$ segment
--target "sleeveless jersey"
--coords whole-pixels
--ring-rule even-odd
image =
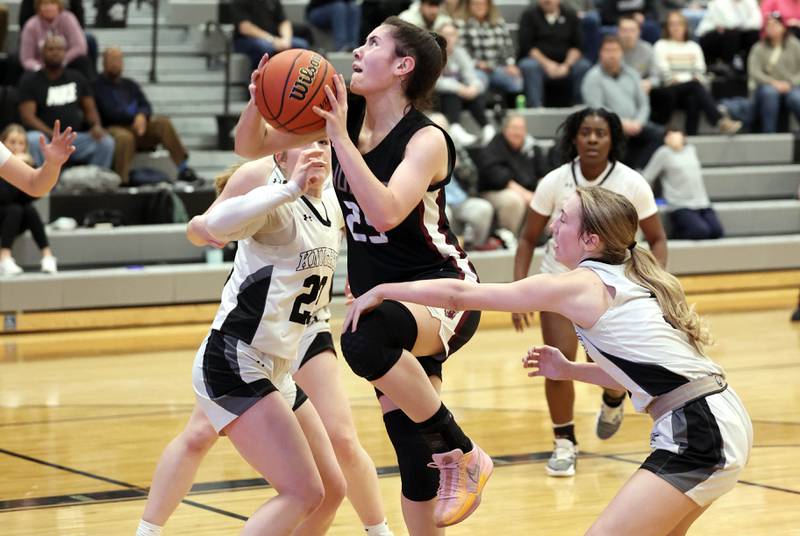
[[[630,280],[624,273],[624,265],[613,265],[591,260],[585,260],[579,265],[596,273],[606,285],[615,289],[616,293],[610,307],[589,330],[575,326],[578,337],[588,355],[618,382],[630,392],[633,405],[637,411],[643,412],[654,397],[661,395],[692,380],[715,374],[723,374],[722,368],[698,352],[690,343],[686,334],[670,325],[665,319],[655,296],[647,289]]]
[[[445,135],[448,152],[448,173],[445,179],[429,187],[418,204],[398,226],[386,232],[379,232],[371,225],[350,189],[335,152],[333,151],[333,182],[346,225],[348,274],[351,291],[357,297],[380,283],[440,278],[460,278],[477,282],[477,275],[451,230],[445,214],[445,197],[444,186],[450,181],[455,161],[455,148],[448,134],[417,109],[412,108],[377,146],[363,156],[368,167],[382,183],[387,184],[404,157],[408,142],[417,131],[428,126],[439,128]],[[348,134],[356,145],[366,112],[366,103],[362,96],[348,95]]]
[[[293,222],[295,232],[291,241],[283,245],[266,245],[251,237],[239,241],[232,271],[223,289],[221,303],[211,328],[242,341],[264,353],[284,359],[295,359],[300,338],[307,324],[311,322],[315,314],[329,303],[332,280],[336,265],[341,237],[342,218],[333,192],[327,190],[321,198],[305,196],[277,208],[281,217]],[[276,167],[269,181],[283,179]]]

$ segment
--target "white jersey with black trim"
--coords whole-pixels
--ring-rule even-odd
[[[668,324],[654,295],[647,289],[630,280],[625,274],[623,265],[612,265],[586,259],[578,266],[591,270],[600,277],[604,284],[614,289],[614,297],[610,307],[590,329],[575,327],[578,338],[588,355],[606,372],[630,392],[633,405],[637,411],[642,412],[654,398],[690,381],[713,374],[723,374],[722,368],[698,352],[690,343],[686,333]]]
[[[557,217],[564,204],[573,194],[577,187],[602,187],[619,194],[631,201],[635,208],[640,221],[656,214],[658,210],[651,187],[640,173],[620,162],[609,162],[601,175],[593,181],[588,181],[582,174],[578,157],[572,161],[557,168],[549,173],[538,183],[530,208],[539,214],[550,217],[550,221]],[[564,273],[570,269],[555,260],[554,243],[551,237],[545,247],[545,253],[542,263],[541,271],[545,273]]]
[[[328,314],[322,310],[330,302],[330,289],[339,251],[343,221],[335,194],[327,189],[321,197],[303,196],[274,210],[274,216],[295,228],[288,243],[277,245],[266,244],[256,238],[259,234],[239,241],[233,269],[223,289],[221,303],[211,328],[241,340],[260,351],[275,357],[291,360],[295,359],[299,340],[306,326],[318,312]],[[282,181],[283,177],[276,167],[268,182]]]

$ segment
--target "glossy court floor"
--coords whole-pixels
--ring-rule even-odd
[[[160,451],[185,423],[193,403],[190,372],[194,349],[158,352],[28,359],[6,357],[0,364],[0,535],[133,535],[144,505],[145,492]],[[447,532],[454,535],[581,535],[647,454],[650,418],[633,414],[629,404],[621,431],[608,442],[594,437],[593,426],[600,390],[583,384],[577,387],[576,428],[581,450],[576,477],[563,479],[547,478],[543,465],[552,444],[541,379],[529,379],[521,369],[520,358],[529,345],[541,342],[538,326],[521,335],[509,329],[484,329],[445,366],[444,399],[467,432],[496,459],[496,472],[486,488],[482,505],[470,519]],[[729,380],[745,402],[755,423],[755,448],[741,482],[696,523],[692,535],[800,535],[800,325],[789,323],[789,309],[763,312],[714,314],[709,316],[717,342],[709,354],[727,369]],[[274,492],[237,456],[227,439],[220,440],[202,465],[192,492],[167,525],[165,535],[237,535],[245,517]],[[340,364],[340,372],[348,389],[362,442],[381,470],[381,488],[390,522],[397,535],[405,534],[398,501],[399,483],[393,455],[371,389]],[[363,533],[352,508],[345,501],[329,534],[355,535]]]

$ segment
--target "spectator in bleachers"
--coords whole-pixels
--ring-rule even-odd
[[[783,104],[800,121],[800,40],[788,32],[780,14],[776,12],[768,15],[764,39],[756,44],[751,51],[748,61],[748,72],[751,89],[754,90],[756,113],[760,119],[762,132],[777,132],[778,126],[779,114]]]
[[[273,54],[292,48],[308,48],[309,44],[307,40],[294,35],[291,21],[287,19],[281,0],[233,0],[231,7],[231,13],[234,24],[234,34],[233,45],[236,52],[245,54],[249,57],[252,69],[256,69],[264,54]]]
[[[750,50],[759,38],[759,33],[762,26],[762,17],[757,0],[711,0],[704,16],[697,29],[700,45],[704,53],[706,63],[710,69],[715,70],[715,64],[721,63],[724,67],[722,71],[734,67],[740,71],[744,71],[747,58]]]
[[[442,8],[443,0],[420,0],[414,2],[411,6],[400,14],[399,18],[417,26],[432,31],[439,32],[444,24],[448,23],[452,23],[452,19]]]
[[[568,80],[572,97],[570,104],[581,103],[580,89],[582,80],[591,65],[581,54],[582,38],[581,24],[575,12],[568,8],[560,6],[560,0],[538,0],[537,5],[528,7],[522,14],[519,21],[520,31],[518,36],[519,48],[519,56],[518,65],[523,74],[527,106],[535,108],[544,106],[545,81],[556,80]]]
[[[435,90],[439,103],[439,109],[447,119],[451,136],[464,146],[473,145],[479,139],[464,129],[460,122],[461,111],[466,108],[481,128],[481,143],[486,145],[496,134],[494,127],[489,123],[486,110],[487,98],[485,88],[476,72],[475,64],[464,49],[458,43],[458,30],[452,22],[447,22],[438,31],[447,40],[447,62],[435,86]]]
[[[361,4],[361,9],[360,32],[358,43],[364,43],[369,33],[381,24],[388,17],[398,15],[410,6],[410,0],[363,0]]]
[[[765,26],[770,13],[779,13],[784,24],[789,31],[796,37],[800,38],[800,0],[762,0],[760,7]]]
[[[575,11],[581,22],[583,42],[582,52],[584,57],[593,64],[597,61],[601,38],[600,26],[601,24],[599,12],[595,8],[595,4],[594,0],[562,0],[561,5]]]
[[[335,51],[345,51],[349,52],[359,46],[361,15],[361,5],[355,0],[309,0],[306,11],[306,18],[313,26],[325,30],[331,30],[333,34]]]
[[[620,17],[618,29],[618,36],[623,49],[623,60],[625,64],[637,71],[640,76],[642,89],[648,96],[653,86],[653,81],[656,73],[653,49],[652,45],[640,38],[640,23],[633,17],[626,16]]]
[[[621,16],[632,16],[640,25],[642,38],[649,43],[655,43],[660,35],[656,0],[603,0],[600,9],[600,13],[603,33],[615,33]]]
[[[89,81],[93,80],[96,72],[88,55],[88,47],[85,35],[77,19],[73,13],[64,9],[63,0],[37,0],[36,7],[36,14],[27,21],[21,31],[19,56],[21,64],[26,71],[32,72],[39,71],[43,65],[43,59],[42,48],[46,38],[52,35],[62,36],[66,45],[66,50],[64,58],[65,66],[78,71]]]
[[[449,212],[448,219],[455,227],[456,232],[463,238],[465,249],[486,249],[494,217],[494,210],[490,202],[477,196],[479,176],[477,167],[465,147],[453,139],[456,151],[456,160],[452,179],[445,186],[446,201]],[[429,118],[447,131],[450,126],[445,116],[440,113],[432,113]]]
[[[514,46],[509,29],[493,0],[467,0],[464,18],[456,22],[462,44],[476,63],[484,86],[506,95],[513,95],[523,92],[523,80],[521,72],[516,64]]]
[[[114,169],[120,176],[123,183],[128,183],[131,163],[137,151],[150,151],[160,144],[168,151],[172,160],[178,168],[178,179],[189,182],[197,180],[195,172],[188,165],[188,154],[169,117],[153,114],[150,103],[138,84],[133,80],[122,76],[124,65],[123,52],[117,47],[112,47],[105,50],[103,56],[103,72],[96,80],[94,90],[95,99],[102,121],[115,141]]]
[[[696,30],[706,13],[706,8],[709,0],[659,0],[656,4],[656,9],[659,14],[658,20],[663,24],[667,14],[672,11],[679,11],[686,17],[690,35],[693,39],[696,35]]]
[[[674,11],[668,14],[664,35],[654,46],[654,54],[658,83],[651,92],[652,120],[663,125],[668,123],[675,109],[683,109],[686,114],[685,132],[690,135],[697,135],[701,111],[712,126],[716,126],[721,133],[734,134],[741,129],[742,123],[722,115],[706,86],[706,66],[703,53],[698,44],[688,39],[688,29],[685,17],[680,12]]]
[[[64,0],[63,4],[64,8],[74,14],[80,26],[84,32],[84,35],[87,41],[88,55],[95,73],[98,55],[98,47],[96,39],[92,34],[85,31],[85,14],[82,0]],[[36,14],[36,0],[22,0],[19,6],[19,11],[18,24],[20,29],[24,27],[28,20]]]
[[[601,45],[599,63],[590,69],[583,81],[582,88],[584,103],[594,108],[604,108],[617,114],[620,118],[623,130],[628,139],[626,155],[622,162],[635,169],[642,169],[662,142],[664,135],[664,128],[649,122],[650,110],[649,99],[642,89],[640,75],[632,68],[622,63],[623,51],[619,38],[613,35],[605,35]]]
[[[444,4],[443,8],[444,12],[448,15],[454,20],[461,19],[465,18],[466,0],[444,0]]]
[[[516,237],[523,223],[527,208],[532,201],[538,178],[543,175],[543,159],[536,148],[534,139],[527,132],[525,118],[517,113],[509,113],[504,119],[502,129],[483,150],[478,164],[480,175],[479,189],[483,197],[491,202],[497,215],[498,227],[511,231]]]
[[[28,135],[29,146],[36,165],[41,165],[45,159],[38,142],[40,134],[44,134],[48,140],[53,136],[51,126],[58,118],[63,128],[72,127],[77,136],[74,142],[76,149],[68,161],[72,163],[88,163],[107,168],[111,167],[114,150],[114,140],[103,128],[88,81],[79,72],[64,68],[66,45],[62,36],[54,35],[46,38],[42,53],[44,67],[39,71],[25,74],[20,84],[20,116],[25,127],[29,130]]]
[[[17,275],[23,272],[22,268],[17,265],[11,250],[14,240],[26,230],[30,230],[33,237],[42,254],[41,263],[41,271],[45,273],[57,273],[57,261],[50,247],[41,218],[37,210],[31,204],[35,199],[4,180],[0,180],[0,275]],[[28,144],[24,128],[17,124],[11,124],[4,129],[0,136],[0,140],[11,152],[29,165],[33,165],[33,160],[28,150]]]
[[[668,206],[672,230],[670,238],[691,240],[714,239],[723,237],[723,229],[711,204],[704,184],[700,162],[694,146],[688,143],[683,133],[679,131],[669,131],[664,138],[664,145],[657,150],[642,174],[651,185],[660,178],[664,197]]]

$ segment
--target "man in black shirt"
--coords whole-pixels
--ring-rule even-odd
[[[234,43],[234,51],[245,54],[250,58],[252,67],[254,70],[265,53],[272,55],[278,52],[292,48],[309,48],[308,40],[294,36],[292,24],[287,18],[280,0],[234,0],[231,6],[231,10],[235,28]]]
[[[22,121],[28,130],[28,142],[30,151],[36,165],[41,165],[44,160],[38,141],[42,133],[48,140],[52,135],[52,127],[56,119],[60,119],[62,128],[71,127],[77,134],[74,144],[76,149],[68,161],[92,164],[107,168],[111,167],[114,150],[114,140],[103,128],[89,84],[81,74],[63,67],[66,45],[63,37],[54,35],[47,38],[43,46],[44,67],[39,71],[25,74],[20,84],[20,101],[19,110]]]
[[[526,30],[519,32],[519,50],[520,58],[518,65],[523,74],[525,86],[525,93],[528,107],[543,107],[545,80],[563,80],[569,84],[573,101],[565,104],[581,103],[580,89],[583,77],[592,65],[581,54],[582,42],[581,23],[575,12],[568,8],[560,6],[560,0],[539,0],[537,5],[527,8],[520,17],[519,27]]]
[[[103,73],[95,80],[95,98],[102,121],[107,126],[116,143],[114,162],[114,169],[122,179],[123,183],[127,183],[131,163],[137,151],[150,151],[160,144],[169,152],[172,160],[178,168],[179,180],[192,181],[197,178],[193,170],[187,166],[188,154],[169,118],[153,114],[150,103],[136,82],[122,76],[124,60],[122,51],[117,47],[112,47],[105,50],[103,56]]]

